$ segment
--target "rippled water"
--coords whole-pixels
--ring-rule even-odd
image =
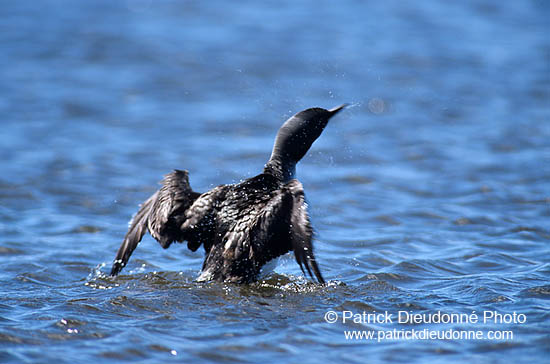
[[[3,1],[0,10],[0,168],[0,283],[0,362],[178,361],[225,362],[352,363],[449,361],[488,362],[544,362],[550,353],[550,70],[549,5],[546,1],[376,2],[186,2],[144,1]],[[333,107],[345,101],[355,106],[338,115],[298,167],[298,176],[304,185],[317,234],[316,253],[328,285],[323,287],[305,281],[291,255],[281,258],[275,271],[251,286],[195,282],[203,257],[177,245],[165,251],[147,236],[120,277],[110,278],[106,274],[136,207],[156,189],[158,179],[173,168],[189,169],[191,186],[199,192],[257,174],[267,160],[277,128],[290,115],[309,106]],[[417,314],[490,312],[525,314],[526,323],[421,324],[324,322],[327,311],[362,313],[411,311]],[[511,340],[346,340],[344,330],[427,330],[513,330]]]

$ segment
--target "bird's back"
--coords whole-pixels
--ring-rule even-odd
[[[281,237],[286,234],[286,230],[278,231],[267,226],[261,226],[262,217],[270,214],[270,203],[277,195],[282,193],[283,184],[274,177],[268,174],[261,174],[236,184],[223,186],[223,193],[211,217],[210,229],[213,239],[209,247],[205,246],[207,254],[199,280],[221,280],[241,283],[255,280],[263,264],[273,258],[271,252],[260,249],[257,243],[257,236],[261,233],[268,236],[268,240],[261,245],[269,245],[274,236]],[[285,253],[290,250],[290,245],[284,248],[277,256]],[[289,227],[285,220],[282,226]],[[266,229],[271,231],[260,231]]]

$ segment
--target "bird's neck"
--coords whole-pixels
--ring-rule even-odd
[[[296,166],[296,162],[286,160],[277,155],[272,155],[270,159],[266,164],[264,168],[264,173],[272,175],[278,179],[285,183],[289,181],[295,177]]]

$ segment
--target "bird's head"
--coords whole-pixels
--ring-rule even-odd
[[[296,164],[301,160],[310,148],[314,141],[319,137],[331,118],[337,113],[347,106],[347,103],[328,110],[321,108],[310,108],[299,112],[290,118],[282,125],[277,134],[272,152],[271,157],[266,166],[266,170],[273,171],[271,173],[282,174],[282,179],[287,180],[293,177]]]
[[[321,108],[311,108],[301,111],[290,118],[281,126],[276,137],[272,153],[272,157],[281,158],[283,161],[296,163],[300,161],[308,151],[315,140],[319,137],[329,121],[334,115],[348,105],[344,104],[329,110]]]

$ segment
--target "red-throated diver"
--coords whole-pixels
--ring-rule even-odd
[[[314,274],[320,284],[324,282],[313,253],[312,238],[313,234],[302,184],[294,178],[296,166],[325,128],[330,118],[344,108],[345,104],[332,109],[312,108],[300,112],[288,119],[278,131],[271,156],[262,173],[237,184],[222,185],[202,194],[192,191],[189,184],[187,171],[176,170],[165,176],[160,189],[141,205],[117,253],[111,272],[112,277],[117,275],[127,263],[131,255],[147,230],[166,249],[175,241],[180,242],[187,241],[189,250],[195,251],[203,244],[206,255],[198,281],[214,280],[241,283],[252,282],[256,280],[262,266],[269,261],[292,250],[303,273],[305,269],[311,278]]]

